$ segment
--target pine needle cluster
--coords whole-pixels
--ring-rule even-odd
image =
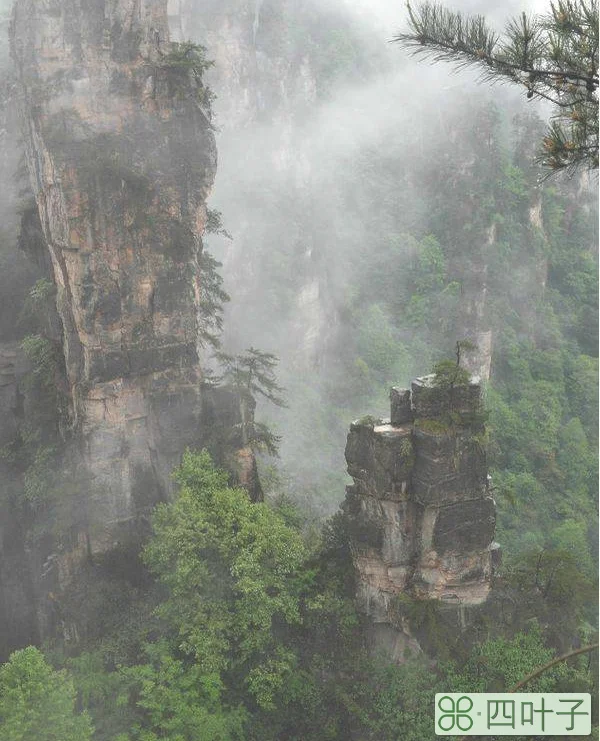
[[[221,351],[216,352],[215,356],[222,368],[222,374],[218,379],[232,386],[236,391],[240,408],[240,422],[239,426],[243,445],[250,445],[255,451],[277,456],[281,438],[272,432],[267,425],[254,420],[253,414],[249,410],[249,401],[258,394],[277,406],[282,407],[286,406],[282,394],[284,390],[276,381],[275,370],[279,360],[275,355],[250,347],[243,354],[231,355]]]
[[[550,13],[529,17],[525,12],[508,22],[502,35],[497,35],[487,24],[483,16],[468,16],[449,10],[438,4],[426,2],[414,8],[408,3],[409,32],[398,34],[393,40],[412,50],[414,54],[426,56],[435,61],[450,61],[458,70],[472,65],[480,70],[483,81],[516,83],[526,88],[528,99],[544,99],[554,104],[556,108],[539,155],[540,162],[553,171],[565,170],[571,173],[581,168],[596,169],[598,165],[598,0],[558,0],[550,3]]]

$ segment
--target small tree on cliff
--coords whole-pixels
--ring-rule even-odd
[[[278,360],[276,356],[270,353],[260,351],[252,347],[239,355],[232,355],[222,352],[216,352],[216,358],[224,369],[220,379],[232,385],[237,393],[241,421],[239,425],[242,446],[249,445],[270,455],[277,455],[280,438],[272,433],[267,426],[252,419],[251,407],[254,395],[259,394],[277,406],[284,407],[285,403],[281,395],[283,389],[276,381],[275,370]]]
[[[456,361],[448,359],[440,361],[434,365],[433,370],[435,377],[433,380],[433,385],[438,388],[447,389],[452,392],[453,388],[457,386],[465,386],[470,382],[471,374],[460,365],[463,351],[471,351],[476,349],[476,346],[468,340],[456,341]]]
[[[211,117],[211,106],[215,96],[205,82],[203,78],[205,72],[213,66],[214,62],[206,58],[206,49],[202,46],[189,41],[183,42],[170,42],[168,54],[164,54],[160,47],[160,39],[158,39],[158,50],[161,57],[160,69],[167,71],[171,95],[182,99],[192,93],[209,121]]]
[[[483,79],[487,81],[508,81],[526,87],[528,99],[537,98],[555,103],[556,111],[544,138],[540,161],[553,170],[565,169],[572,172],[581,167],[598,168],[598,0],[559,0],[550,3],[550,14],[530,17],[525,14],[509,21],[501,38],[490,29],[482,16],[465,16],[435,3],[426,2],[414,8],[408,3],[409,32],[397,34],[394,40],[433,60],[454,62],[458,69],[473,65],[481,70]]]
[[[215,349],[220,348],[220,337],[223,327],[223,320],[224,304],[230,301],[230,297],[223,287],[223,279],[219,271],[222,265],[210,252],[204,249],[199,258],[200,293],[199,298],[199,330],[201,342]],[[224,227],[221,212],[208,208],[205,234],[215,234],[231,240],[232,236]]]
[[[223,287],[223,280],[218,271],[222,264],[218,261],[207,251],[203,251],[199,259],[200,286],[199,305],[199,314],[200,324],[199,328],[200,338],[204,345],[209,345],[215,349],[220,346],[220,337],[223,326],[223,318],[224,304],[231,299]]]

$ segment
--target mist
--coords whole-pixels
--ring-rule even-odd
[[[552,88],[570,101],[565,128],[547,132],[553,111],[539,99],[537,69],[530,73],[528,88],[480,81],[477,71],[412,56],[392,39],[407,26],[405,3],[374,0],[19,0],[0,0],[4,38],[0,43],[0,495],[0,734],[99,741],[134,738],[424,741],[432,736],[435,692],[510,690],[551,667],[539,686],[555,697],[566,688],[596,694],[593,664],[582,654],[597,648],[598,249],[597,150],[588,123],[597,119],[596,35],[573,6],[555,30],[586,73],[552,75]],[[456,0],[455,9],[482,14],[499,33],[514,14],[547,12],[546,2]],[[568,36],[579,23],[596,45]]]
[[[226,313],[224,345],[236,353],[251,345],[275,353],[280,359],[279,376],[287,391],[288,408],[281,413],[259,403],[258,414],[266,417],[282,437],[280,469],[301,498],[323,512],[333,512],[344,495],[344,442],[350,412],[386,415],[386,386],[407,384],[413,375],[427,372],[431,361],[449,348],[432,346],[424,334],[412,337],[414,363],[398,362],[394,375],[383,380],[373,409],[362,409],[349,398],[326,420],[313,424],[323,405],[323,394],[331,398],[349,370],[340,365],[340,346],[348,332],[348,289],[363,269],[364,256],[378,243],[383,255],[391,234],[423,235],[430,204],[420,176],[444,137],[449,137],[457,115],[465,105],[494,105],[505,119],[533,110],[522,92],[508,86],[482,84],[474,71],[453,72],[452,65],[415,60],[390,39],[406,22],[404,8],[393,3],[331,0],[323,4],[299,3],[291,12],[304,34],[303,39],[280,38],[272,4],[258,3],[237,21],[236,38],[226,37],[232,22],[224,7],[222,28],[211,16],[212,27],[208,31],[206,9],[196,2],[189,28],[216,63],[208,78],[218,97],[214,106],[220,164],[210,205],[220,211],[233,241],[208,236],[205,246],[223,263],[222,274],[231,300]],[[483,14],[500,30],[511,14],[524,10],[534,12],[542,7],[541,3],[491,5],[463,1],[456,9]],[[343,58],[345,68],[328,71],[322,45],[344,34],[335,52]],[[402,245],[394,244],[395,259],[409,259],[415,248],[408,237]],[[326,439],[314,440],[314,429],[329,429]],[[281,46],[289,50],[282,59]]]

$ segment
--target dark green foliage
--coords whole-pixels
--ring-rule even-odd
[[[222,287],[224,281],[217,270],[223,266],[209,252],[203,251],[199,259],[200,287],[199,312],[200,320],[199,334],[202,342],[216,348],[220,346],[219,338],[223,327],[223,305],[231,299]]]
[[[254,396],[258,394],[277,406],[286,406],[281,394],[284,390],[276,381],[275,370],[278,360],[275,355],[250,347],[245,353],[233,356],[218,350],[215,355],[223,370],[219,379],[234,388],[237,394],[240,413],[239,429],[242,446],[251,445],[255,450],[277,456],[280,438],[271,431],[266,424],[256,422],[253,417],[254,403]]]
[[[171,42],[169,52],[162,55],[160,69],[166,72],[169,88],[169,97],[180,98],[185,98],[192,96],[201,106],[209,118],[210,116],[210,108],[215,96],[203,81],[203,74],[215,63],[205,58],[206,50],[203,46],[189,41],[179,43]]]
[[[162,67],[169,69],[191,71],[195,78],[201,79],[204,72],[215,64],[211,61],[205,59],[206,49],[203,47],[190,41],[178,43],[176,41],[171,43],[170,51],[162,57]]]
[[[36,321],[38,325],[42,325],[47,321],[48,313],[55,307],[56,289],[55,284],[47,278],[41,278],[36,281],[30,290],[21,310],[22,321],[32,320]]]
[[[80,701],[94,719],[97,741],[155,741],[166,737],[186,741],[307,741],[342,741],[352,736],[367,741],[397,741],[398,737],[421,741],[430,735],[433,694],[438,691],[504,691],[553,657],[535,620],[513,637],[490,638],[467,652],[460,631],[438,603],[397,599],[398,618],[409,619],[421,642],[438,655],[435,663],[417,657],[400,666],[388,663],[386,656],[367,658],[362,644],[360,620],[353,609],[354,577],[349,548],[348,516],[339,513],[324,529],[322,542],[310,552],[290,519],[265,503],[253,504],[244,490],[227,487],[227,475],[212,466],[208,453],[187,453],[175,476],[181,490],[172,503],[158,505],[153,518],[153,533],[143,557],[159,584],[133,597],[128,593],[138,576],[121,593],[121,607],[114,610],[115,623],[103,625],[104,635],[86,636],[87,651],[66,661],[78,689]],[[533,691],[588,691],[593,681],[584,660],[575,660],[546,672],[528,688]],[[42,706],[52,723],[66,715],[64,739],[69,739],[69,722],[89,723],[85,715],[72,717],[72,691],[64,674],[50,671],[67,691],[64,697],[50,693]],[[543,589],[559,573],[551,566],[538,576]],[[19,724],[33,714],[21,705],[12,712]],[[109,592],[102,592],[102,601],[110,605]],[[80,738],[87,738],[89,725],[82,728]],[[27,736],[14,736],[15,741],[28,741]],[[0,709],[3,700],[0,668]]]
[[[199,322],[199,330],[201,342],[215,349],[220,348],[220,337],[223,326],[223,317],[224,306],[231,298],[223,288],[223,280],[219,271],[223,264],[216,259],[205,248],[199,257],[198,266],[200,279]],[[207,209],[206,234],[215,234],[229,239],[233,239],[223,225],[222,215],[218,210]]]
[[[596,590],[595,569],[591,559],[585,531],[580,530],[573,541],[573,531],[579,528],[571,521],[563,534],[557,529],[552,540],[544,547],[534,547],[519,554],[519,559],[509,558],[504,568],[503,581],[514,591],[512,598],[518,606],[519,621],[535,618],[545,625],[546,638],[562,652],[569,649],[576,635],[580,635],[583,640],[590,640],[589,631],[597,633],[591,626],[595,621],[594,599]]]
[[[242,739],[249,712],[261,708],[268,712],[274,705],[274,699],[296,662],[295,653],[280,633],[286,624],[292,626],[300,621],[300,593],[304,582],[297,573],[305,552],[300,538],[268,505],[251,503],[245,490],[228,488],[226,474],[213,468],[207,453],[196,455],[187,452],[176,475],[181,491],[173,504],[159,506],[153,519],[154,536],[145,549],[145,560],[165,588],[165,596],[158,609],[162,639],[145,643],[137,662],[121,671],[120,693],[124,691],[134,715],[131,729],[122,738],[158,738],[167,732],[185,740]]]
[[[3,457],[23,473],[23,486],[15,500],[22,512],[23,524],[33,525],[30,516],[34,515],[38,526],[51,528],[49,510],[58,493],[59,482],[56,471],[60,455],[59,425],[61,416],[65,414],[66,400],[62,391],[63,363],[60,347],[56,342],[42,334],[27,335],[21,342],[21,346],[31,364],[31,370],[25,380],[32,401],[30,418],[21,425],[16,436]],[[42,312],[42,307],[53,293],[54,286],[46,281],[38,281],[31,291],[29,307],[39,323],[44,322],[46,316]]]
[[[277,457],[279,453],[279,445],[281,441],[281,437],[272,432],[266,424],[254,421],[250,433],[249,441],[253,449],[257,452],[265,454],[273,457]]]
[[[244,354],[234,356],[220,351],[216,356],[223,368],[222,379],[238,388],[243,389],[252,394],[259,394],[278,406],[285,406],[282,396],[283,388],[276,382],[274,370],[278,362],[277,357],[273,354],[255,349],[251,347],[246,350]]]
[[[56,291],[54,283],[46,278],[40,278],[31,286],[15,320],[15,325],[31,331],[19,343],[29,365],[28,371],[19,381],[17,405],[22,411],[14,416],[16,424],[12,439],[0,450],[0,459],[10,473],[7,486],[2,491],[3,504],[8,506],[24,537],[28,547],[36,546],[42,538],[59,529],[58,519],[67,531],[73,522],[70,516],[60,517],[58,503],[63,493],[64,484],[57,472],[60,466],[62,443],[60,429],[67,416],[68,401],[62,350],[58,337],[61,330],[55,305]],[[31,219],[34,229],[40,228],[37,210]],[[41,260],[39,253],[34,258]]]
[[[30,400],[30,416],[20,424],[12,441],[0,450],[0,458],[22,474],[22,486],[13,492],[10,498],[17,511],[25,529],[31,531],[30,536],[39,527],[49,527],[48,509],[56,497],[58,481],[56,471],[59,455],[58,427],[60,416],[64,411],[64,398],[60,390],[62,361],[58,345],[43,334],[27,335],[20,344],[31,364],[31,369],[23,381]]]
[[[215,234],[229,239],[233,239],[232,235],[227,231],[223,225],[223,220],[222,213],[214,209],[207,209],[207,221],[205,229],[207,234]]]
[[[450,391],[456,387],[461,386],[466,386],[470,380],[470,373],[460,366],[455,362],[451,360],[444,360],[435,364],[433,368],[434,377],[431,383],[434,387]]]
[[[35,335],[29,335],[23,339],[21,346],[32,365],[32,381],[44,389],[49,390],[56,386],[59,366],[59,356],[60,350],[54,342],[46,337],[39,334]]]
[[[460,68],[473,64],[481,70],[483,79],[490,81],[507,80],[526,87],[528,98],[539,98],[550,101],[556,105],[555,117],[543,139],[542,162],[553,170],[575,170],[579,167],[598,168],[598,8],[596,0],[558,0],[550,3],[550,14],[531,18],[525,13],[509,21],[501,39],[487,26],[483,16],[464,16],[435,3],[426,2],[414,9],[408,4],[410,32],[398,34],[395,40],[436,61],[443,60],[453,62]]]
[[[468,687],[470,692],[501,692],[511,690],[517,683],[534,670],[548,662],[553,656],[553,651],[545,646],[539,625],[534,621],[529,626],[526,632],[519,633],[509,640],[502,638],[489,639],[475,648],[462,668],[460,676],[456,685],[460,691]],[[566,674],[564,664],[531,682],[526,691],[533,692],[550,692],[555,691],[557,680]]]

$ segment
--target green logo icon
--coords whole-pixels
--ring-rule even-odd
[[[464,732],[469,731],[473,725],[473,721],[468,713],[473,709],[473,702],[471,698],[467,696],[462,696],[455,700],[451,697],[446,695],[439,698],[438,703],[438,708],[441,713],[438,718],[438,725],[440,729],[446,732],[451,731],[456,726],[457,729]]]

